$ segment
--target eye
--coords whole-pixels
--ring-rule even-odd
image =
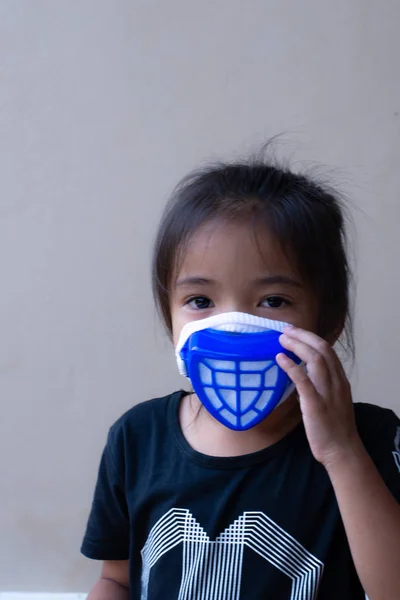
[[[261,305],[270,308],[280,308],[285,305],[289,305],[289,302],[283,298],[279,296],[270,296],[266,298],[261,302]]]
[[[203,310],[211,307],[212,303],[212,302],[209,298],[202,296],[198,296],[192,298],[185,302],[186,305],[196,310]]]

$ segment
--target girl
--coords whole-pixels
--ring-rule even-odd
[[[392,411],[361,402],[353,405],[349,383],[332,346],[345,331],[349,348],[353,347],[349,314],[349,277],[342,210],[338,197],[306,177],[258,160],[246,163],[219,164],[187,176],[174,192],[160,226],[154,252],[153,284],[156,301],[175,346],[180,369],[191,378],[195,391],[181,391],[134,406],[111,427],[103,455],[82,551],[85,556],[103,561],[101,577],[88,596],[89,600],[263,600],[267,598],[299,600],[354,600],[365,598],[364,589],[370,600],[394,600],[400,598],[400,421]],[[239,354],[249,352],[250,340],[266,340],[250,347],[258,358],[253,364],[250,356],[239,362],[228,353],[231,341]],[[209,359],[217,344],[221,361]],[[263,357],[270,347],[277,348],[267,361]],[[279,336],[271,347],[268,336]]]

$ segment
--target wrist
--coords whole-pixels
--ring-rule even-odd
[[[331,478],[337,474],[349,469],[359,468],[360,463],[371,460],[358,434],[356,434],[349,442],[346,446],[343,446],[330,453],[323,461],[323,465]]]

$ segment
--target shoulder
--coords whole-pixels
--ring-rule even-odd
[[[185,392],[181,390],[160,398],[144,401],[134,406],[127,411],[110,427],[108,436],[107,447],[111,454],[118,458],[118,455],[129,453],[135,448],[143,448],[144,445],[149,443],[150,439],[164,435],[168,430],[169,412],[172,407],[178,405],[180,399]]]
[[[394,414],[391,409],[380,406],[373,404],[362,402],[355,402],[354,407],[355,413],[357,418],[362,419],[379,418],[383,418],[385,415]]]
[[[382,478],[395,498],[400,502],[400,420],[392,410],[373,405],[361,403],[356,403],[355,408],[356,420],[360,437],[365,447],[375,464]]]
[[[390,443],[392,442],[400,425],[400,420],[394,412],[390,409],[371,404],[359,402],[354,404],[354,408],[357,427],[361,438],[368,449],[373,450],[377,445],[381,445],[385,440],[387,435],[390,439]]]
[[[367,427],[377,423],[383,422],[388,420],[399,419],[396,415],[391,409],[372,404],[360,402],[356,402],[358,403],[354,403],[354,408],[357,425],[361,427]]]
[[[167,420],[169,408],[171,403],[178,402],[180,397],[183,395],[184,391],[177,391],[166,396],[141,402],[128,410],[110,427],[110,436],[114,438],[128,433],[141,432],[145,428],[161,420],[165,423],[165,418]]]

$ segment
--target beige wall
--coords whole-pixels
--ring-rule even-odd
[[[0,589],[86,591],[99,569],[78,555],[107,426],[132,404],[180,386],[171,352],[156,323],[150,292],[149,260],[152,237],[167,195],[175,181],[202,158],[246,151],[271,135],[289,131],[283,153],[345,169],[335,175],[355,202],[358,234],[357,364],[353,375],[355,399],[390,406],[400,413],[398,391],[398,355],[400,142],[399,0],[242,0],[152,0],[0,0],[0,264],[1,282],[0,305]]]

